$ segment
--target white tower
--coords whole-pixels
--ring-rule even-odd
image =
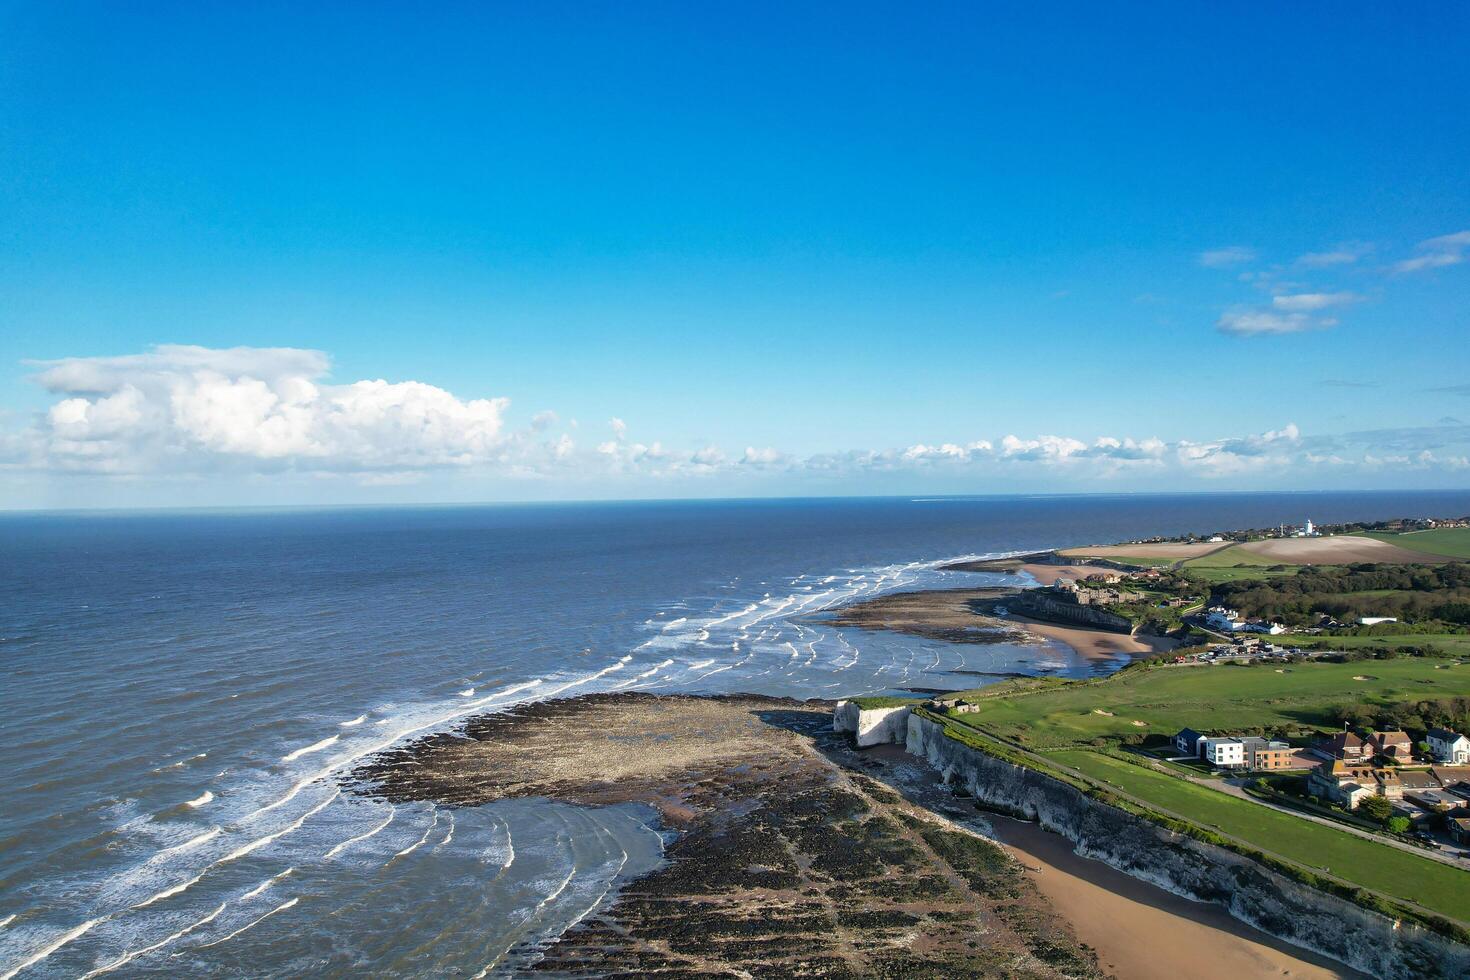
[[[1315,535],[1314,525],[1310,519],[1307,519],[1305,526],[1305,534],[1310,537]]]

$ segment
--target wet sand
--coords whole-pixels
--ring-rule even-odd
[[[901,790],[907,798],[954,819],[983,826],[990,837],[1001,842],[1025,870],[1025,874],[1056,911],[1071,924],[1078,940],[1096,950],[1102,970],[1122,980],[1237,980],[1268,976],[1322,980],[1338,977],[1366,980],[1361,974],[1331,960],[1276,939],[1236,919],[1218,905],[1193,902],[1099,862],[1075,854],[1071,842],[1032,823],[973,809],[973,805],[952,796],[932,768],[894,744],[862,750],[874,776]]]
[[[1277,940],[1235,919],[1219,906],[1193,902],[1074,853],[1070,842],[1033,824],[998,816],[989,818],[997,836],[1027,868],[1027,876],[1074,929],[1080,940],[1097,950],[1103,968],[1123,980],[1175,980],[1183,976],[1197,980],[1231,980],[1269,976],[1318,980],[1364,977],[1344,965]]]
[[[1017,643],[1059,641],[1089,660],[1105,661],[1169,650],[1177,644],[1171,638],[1118,632],[1045,622],[1010,612],[1002,618],[989,613],[1021,590],[1004,588],[982,588],[899,593],[854,603],[831,612],[824,621],[830,625],[889,630],[934,639],[968,643]]]
[[[1115,659],[1121,656],[1136,656],[1168,651],[1178,644],[1172,638],[1141,634],[1132,635],[1102,630],[1049,623],[1014,614],[1009,612],[1002,622],[1014,622],[1030,633],[1065,644],[1081,655],[1090,659]]]

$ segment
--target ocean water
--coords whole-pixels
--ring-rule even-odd
[[[614,896],[619,883],[656,865],[664,843],[643,807],[587,809],[536,799],[461,809],[392,805],[341,792],[337,777],[394,743],[531,700],[617,690],[751,692],[808,697],[976,685],[983,672],[1087,672],[1066,648],[958,645],[823,626],[820,613],[852,599],[911,588],[974,585],[1003,578],[937,570],[948,559],[1172,533],[1280,523],[1470,512],[1470,494],[1305,494],[828,500],[0,516],[0,712],[6,765],[0,766],[0,977],[191,975],[510,975],[536,948]]]

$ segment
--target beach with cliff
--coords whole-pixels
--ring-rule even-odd
[[[530,956],[535,972],[556,976],[825,976],[1232,977],[1256,975],[1314,978],[1354,975],[1238,923],[1221,910],[1203,907],[1074,855],[1063,839],[984,811],[946,786],[933,768],[891,745],[858,750],[832,726],[832,703],[741,695],[714,697],[620,693],[549,702],[471,719],[459,731],[427,737],[369,761],[344,781],[350,791],[400,805],[424,800],[462,809],[520,797],[546,797],[592,807],[644,803],[667,842],[661,867],[619,886],[604,905]]]

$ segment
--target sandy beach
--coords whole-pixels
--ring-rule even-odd
[[[1027,868],[1027,876],[1072,925],[1079,939],[1097,950],[1103,969],[1125,980],[1175,980],[1181,976],[1201,980],[1230,980],[1268,976],[1320,980],[1363,975],[1335,962],[1281,942],[1231,917],[1224,909],[1179,897],[1096,861],[1075,854],[1069,841],[1032,824],[996,816],[989,818],[996,835]]]
[[[898,593],[854,603],[834,611],[825,621],[832,625],[888,630],[955,642],[980,643],[1009,642],[1059,642],[1090,659],[1111,660],[1124,655],[1145,655],[1174,648],[1175,641],[1166,637],[1113,632],[1100,629],[1050,623],[1008,612],[1003,618],[990,612],[1019,590],[1000,588],[982,588]]]

